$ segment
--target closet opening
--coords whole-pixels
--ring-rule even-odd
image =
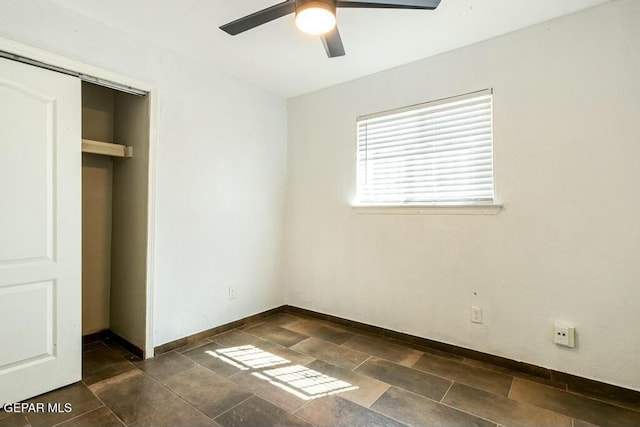
[[[146,331],[147,236],[149,176],[149,97],[133,95],[83,81],[82,86],[82,332],[84,343],[100,339],[111,339],[139,357],[144,358]]]

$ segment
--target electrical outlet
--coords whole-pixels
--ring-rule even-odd
[[[236,299],[238,295],[236,286],[232,285],[228,287],[228,295],[229,299]]]
[[[554,343],[558,345],[572,348],[575,347],[575,341],[574,337],[575,333],[575,328],[571,325],[560,323],[554,323]]]
[[[481,324],[482,322],[482,307],[472,306],[471,309],[471,322]]]

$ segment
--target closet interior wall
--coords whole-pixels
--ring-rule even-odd
[[[82,138],[133,147],[133,158],[114,158],[103,155],[82,153],[83,201],[83,335],[109,330],[140,349],[145,349],[146,317],[146,283],[149,120],[149,109],[148,98],[127,94],[85,82],[82,86]]]
[[[110,321],[111,250],[112,214],[112,196],[113,162],[111,157],[96,154],[82,153],[82,304],[83,336],[109,329]],[[89,84],[82,84],[82,138],[106,142],[114,143],[114,119],[115,95],[112,90]]]

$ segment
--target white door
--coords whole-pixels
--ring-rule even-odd
[[[77,381],[81,378],[81,83],[77,78],[0,58],[0,404],[19,401]]]

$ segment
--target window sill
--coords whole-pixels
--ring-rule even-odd
[[[352,205],[352,210],[357,214],[362,215],[366,214],[381,215],[496,215],[503,209],[503,204],[487,204],[485,205]]]

